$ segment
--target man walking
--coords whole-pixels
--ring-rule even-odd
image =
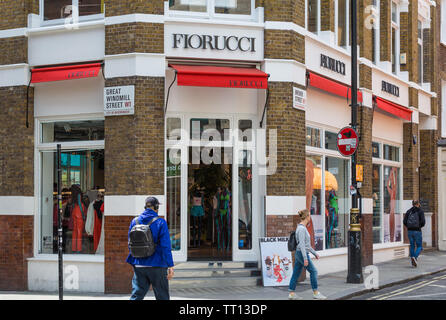
[[[145,211],[131,222],[128,235],[129,239],[129,251],[132,252],[130,249],[130,242],[132,229],[136,226],[145,225],[149,225],[155,248],[154,253],[149,256],[136,258],[130,253],[127,258],[126,262],[132,265],[134,270],[134,274],[132,282],[132,294],[130,300],[143,300],[151,285],[152,285],[156,300],[170,300],[168,280],[172,278],[174,273],[173,268],[174,265],[172,256],[170,236],[166,221],[158,216],[159,202],[157,198],[153,197],[148,197],[145,201]]]
[[[410,243],[410,254],[411,262],[413,267],[417,267],[418,262],[417,260],[419,255],[422,250],[422,233],[421,228],[423,228],[425,224],[425,218],[424,213],[420,207],[420,204],[418,200],[412,200],[412,208],[407,211],[404,217],[403,223],[407,228],[408,232],[408,236]]]

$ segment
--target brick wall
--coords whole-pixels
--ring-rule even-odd
[[[380,0],[380,61],[391,61],[391,0]]]
[[[23,63],[27,63],[28,38],[24,37],[12,37],[8,38],[0,38],[0,65],[16,64]]]
[[[265,30],[265,43],[264,52],[265,58],[272,59],[293,59],[301,63],[305,63],[305,37],[293,31],[287,30]]]
[[[280,82],[280,83],[270,82],[270,95],[267,113],[267,130],[273,129],[277,129],[277,170],[275,174],[267,176],[267,196],[288,196],[305,195],[305,112],[292,108],[293,99],[292,94],[293,83]]]
[[[27,258],[32,257],[33,243],[33,226],[34,216],[0,215],[0,243],[2,247],[0,251],[0,290],[24,291],[28,289],[27,278]]]
[[[0,30],[16,28],[22,28],[27,26],[27,22],[28,14],[30,13],[39,14],[39,0],[2,0],[0,3]]]
[[[436,130],[420,130],[420,157],[421,161],[420,170],[420,199],[427,201],[429,205],[426,209],[433,213],[432,218],[432,246],[437,247],[437,229],[438,199],[438,174],[437,176],[438,168],[438,150],[437,145],[438,134]]]
[[[265,21],[280,21],[293,22],[300,26],[305,27],[305,0],[270,0],[266,1],[257,1],[256,6],[264,6]]]
[[[141,0],[105,0],[105,13],[107,17],[112,16],[131,14],[138,13],[145,14],[149,14],[164,15],[164,2],[166,1],[160,0],[153,1]]]
[[[328,31],[335,32],[335,2],[331,0],[321,0],[320,3],[321,9],[320,7],[321,19],[321,31]]]

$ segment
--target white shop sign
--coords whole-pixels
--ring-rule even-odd
[[[104,115],[107,116],[130,115],[134,114],[134,86],[133,85],[129,86],[107,87],[104,90]]]
[[[165,36],[164,49],[166,57],[174,57],[204,59],[238,60],[249,61],[262,61],[264,53],[263,46],[264,39],[262,27],[253,26],[241,28],[236,26],[228,25],[211,25],[203,23],[190,23],[166,21],[164,25],[164,32]]]

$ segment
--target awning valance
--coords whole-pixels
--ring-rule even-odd
[[[308,75],[309,81],[309,85],[313,87],[317,88],[330,93],[346,98],[351,99],[351,90],[350,86],[343,84],[337,82],[319,75],[309,72]],[[357,98],[358,102],[362,102],[362,93],[358,90]]]
[[[219,87],[232,88],[267,89],[268,87],[268,74],[255,68],[229,67],[220,66],[182,65],[173,64],[169,66],[176,70],[177,74],[177,82],[179,86]]]
[[[101,67],[101,63],[95,63],[91,64],[74,65],[53,67],[43,68],[36,68],[31,70],[31,83],[36,83],[57,81],[97,77],[100,71]]]
[[[411,122],[412,116],[412,110],[382,98],[375,96],[374,95],[374,99],[378,108],[393,115]]]

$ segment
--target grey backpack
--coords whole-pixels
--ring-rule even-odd
[[[136,224],[132,228],[129,234],[129,242],[128,244],[131,255],[136,258],[145,258],[149,257],[154,254],[156,248],[156,244],[154,242],[152,232],[149,226],[160,217],[155,217],[151,220],[149,224],[145,225],[140,223],[139,216],[136,220]]]

